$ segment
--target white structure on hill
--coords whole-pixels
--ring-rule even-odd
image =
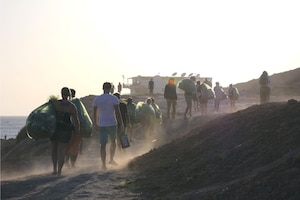
[[[181,79],[191,78],[190,77],[176,76],[158,76],[160,75],[152,76],[140,76],[140,75],[135,77],[127,78],[127,83],[123,83],[123,88],[127,88],[130,89],[130,94],[133,95],[140,95],[149,94],[149,90],[148,85],[150,80],[153,79],[154,83],[153,95],[154,94],[163,94],[165,85],[168,83],[169,78],[174,78],[175,80],[176,86]],[[212,78],[210,77],[203,77],[195,76],[197,81],[199,80],[201,83],[206,79],[212,82]],[[178,94],[183,93],[183,91],[177,87],[177,92]]]

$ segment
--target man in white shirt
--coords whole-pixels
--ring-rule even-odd
[[[111,143],[110,150],[110,159],[109,164],[114,165],[118,164],[114,161],[114,157],[116,149],[116,137],[117,133],[118,123],[120,124],[120,128],[124,130],[124,126],[120,110],[118,98],[110,93],[112,85],[108,82],[103,83],[103,89],[104,93],[96,97],[93,102],[94,112],[93,118],[94,122],[94,129],[98,131],[99,135],[100,147],[102,166],[103,169],[106,169],[106,146],[109,137]]]

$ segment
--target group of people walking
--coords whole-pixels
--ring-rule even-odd
[[[102,84],[103,94],[96,96],[92,103],[93,109],[93,128],[94,132],[98,133],[100,146],[100,154],[102,166],[102,169],[107,169],[107,156],[106,147],[109,142],[110,143],[108,164],[116,166],[118,165],[114,158],[118,147],[122,151],[121,137],[126,131],[130,142],[131,141],[134,127],[138,121],[136,115],[136,108],[137,106],[133,101],[132,97],[130,97],[124,102],[120,97],[120,93],[116,93],[112,94],[112,83],[106,82]],[[80,134],[80,130],[81,126],[76,106],[71,100],[75,97],[75,90],[71,90],[67,87],[63,87],[61,90],[62,99],[52,101],[56,111],[57,125],[56,131],[53,137],[51,137],[52,147],[52,152],[51,156],[53,165],[53,175],[61,175],[62,169],[65,164],[69,166],[74,167],[80,149],[80,145],[82,142],[82,137]],[[150,118],[149,117],[144,119],[141,117],[139,122],[141,123],[148,135],[153,136],[156,123],[162,118],[162,114],[153,97],[148,97],[144,103],[151,109],[152,114]]]
[[[137,117],[137,106],[133,101],[132,97],[127,98],[125,103],[120,97],[120,93],[116,93],[112,94],[112,85],[109,81],[102,84],[103,94],[96,96],[92,103],[93,107],[93,130],[98,133],[100,146],[100,153],[102,169],[107,169],[107,157],[106,146],[110,141],[109,165],[118,165],[114,158],[117,146],[121,149],[120,138],[127,128],[128,139],[132,142],[132,135],[135,124],[141,123],[148,135],[153,136],[155,129],[155,124],[162,121],[162,114],[153,97],[148,97],[142,105],[151,109],[151,119],[146,117],[144,121],[142,116]],[[82,142],[82,137],[80,134],[80,123],[76,106],[70,100],[75,97],[75,89],[70,90],[67,86],[61,89],[61,95],[62,99],[54,101],[53,104],[56,111],[57,122],[55,134],[51,137],[52,149],[51,155],[53,166],[53,175],[61,175],[62,169],[65,162],[74,167]],[[201,110],[201,115],[207,115],[207,105],[209,100],[213,99],[215,112],[220,110],[220,102],[228,97],[230,101],[231,111],[235,111],[235,102],[238,98],[239,94],[237,88],[230,83],[227,94],[218,81],[213,88],[211,83],[206,78],[202,83],[194,77],[189,78],[194,83],[195,89],[191,92],[184,91],[184,95],[186,103],[186,108],[184,112],[184,119],[192,116],[192,105],[194,100],[194,109],[199,111],[199,105]],[[170,78],[164,88],[164,96],[167,104],[166,119],[176,119],[176,111],[178,98],[177,91],[177,85],[174,78]],[[260,99],[261,104],[269,102],[270,98],[270,89],[269,85],[270,81],[268,74],[265,70],[259,79],[260,89]],[[150,93],[153,93],[154,84],[152,79],[149,85]],[[121,92],[121,85],[119,83],[118,92]]]
[[[198,111],[201,110],[201,115],[207,115],[207,105],[209,100],[214,100],[214,105],[215,111],[219,111],[221,101],[228,97],[230,100],[231,110],[234,111],[235,109],[235,102],[237,99],[239,94],[237,88],[230,84],[227,95],[222,87],[218,81],[213,88],[211,83],[207,78],[202,83],[194,77],[190,77],[190,79],[194,85],[192,90],[184,90],[184,96],[186,103],[186,107],[184,113],[184,119],[192,116],[192,108],[194,102],[194,110]],[[164,97],[167,102],[167,119],[171,118],[174,119],[176,115],[177,95],[177,87],[174,78],[170,78],[164,89]]]

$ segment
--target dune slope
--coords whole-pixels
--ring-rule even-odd
[[[133,191],[142,193],[144,197],[151,199],[176,199],[273,199],[300,199],[300,184],[300,103],[294,100],[288,102],[272,103],[261,105],[255,105],[235,113],[226,115],[192,131],[187,135],[137,158],[129,164],[129,169],[137,173],[136,182],[130,186]]]

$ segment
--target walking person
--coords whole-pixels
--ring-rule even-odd
[[[214,88],[215,96],[215,110],[218,111],[219,111],[220,102],[225,99],[226,99],[226,95],[222,87],[219,82],[214,83],[216,84]]]
[[[73,134],[70,142],[67,147],[66,151],[65,160],[65,164],[66,166],[74,168],[78,155],[81,150],[82,146],[82,135],[80,134]],[[71,93],[71,99],[75,99],[76,91],[75,89],[70,89]],[[77,106],[77,111],[79,112],[80,107],[79,109]],[[78,114],[80,117],[79,113]]]
[[[164,98],[166,99],[167,103],[167,118],[170,119],[170,114],[172,115],[172,119],[175,119],[176,111],[177,99],[177,95],[176,86],[174,78],[170,78],[168,82],[169,83],[165,85],[164,92]],[[172,112],[171,110],[172,108]]]
[[[125,131],[128,123],[128,114],[127,107],[126,103],[121,100],[120,98],[120,94],[118,93],[114,93],[114,97],[115,95],[118,99],[120,103],[119,105],[124,127],[124,129]],[[121,149],[122,151],[122,147],[121,140],[122,136],[124,133],[121,128],[121,124],[118,123],[117,136],[117,143],[120,151]]]
[[[151,79],[148,84],[149,92],[151,96],[153,94],[154,86],[154,82],[152,78]]]
[[[200,97],[199,99],[200,95],[201,87],[201,82],[199,81],[196,82],[195,96],[194,99],[195,97],[194,104],[195,110],[199,111],[200,105]]]
[[[53,100],[53,104],[56,111],[56,121],[57,119],[56,127],[56,131],[51,139],[52,151],[51,155],[53,166],[53,175],[57,175],[60,176],[64,163],[67,145],[71,140],[72,134],[79,135],[80,125],[76,106],[71,102],[69,101],[70,95],[70,90],[66,87],[62,87],[61,92],[62,100]]]
[[[115,96],[110,93],[112,84],[106,81],[103,85],[103,93],[95,98],[92,104],[94,109],[93,110],[94,129],[98,132],[99,136],[100,148],[100,152],[102,164],[102,169],[106,170],[106,146],[108,142],[108,139],[110,139],[110,159],[109,164],[113,165],[117,165],[114,159],[116,148],[116,139],[118,124],[120,125],[121,131],[124,131],[124,126],[122,116],[120,110],[119,103],[119,99]]]
[[[236,110],[235,103],[238,98],[239,94],[238,89],[231,84],[230,83],[228,90],[228,96],[230,101],[231,111],[232,112],[234,112]]]
[[[270,100],[270,89],[269,85],[270,83],[270,79],[268,74],[265,70],[261,75],[259,79],[260,89],[260,104],[268,103]]]
[[[134,103],[133,102],[132,96],[131,98],[130,96],[127,100],[127,104],[128,120],[127,132],[129,139],[129,141],[132,142],[133,130],[136,123],[136,116],[135,112],[136,108],[136,104]]]
[[[119,81],[118,86],[118,93],[121,94],[122,89],[122,85]]]
[[[192,92],[186,91],[184,93],[185,100],[187,105],[185,111],[184,115],[184,119],[187,119],[187,115],[188,113],[191,118],[192,116],[192,105],[193,97],[193,93],[196,89],[196,85],[194,83],[194,86],[192,87],[194,87]],[[195,82],[195,77],[193,76],[189,78],[194,82]]]
[[[143,106],[143,119],[142,125],[145,131],[145,136],[151,139],[154,139],[154,134],[156,119],[156,115],[155,110],[152,105],[152,101],[151,97],[148,97],[146,100],[144,105]]]

